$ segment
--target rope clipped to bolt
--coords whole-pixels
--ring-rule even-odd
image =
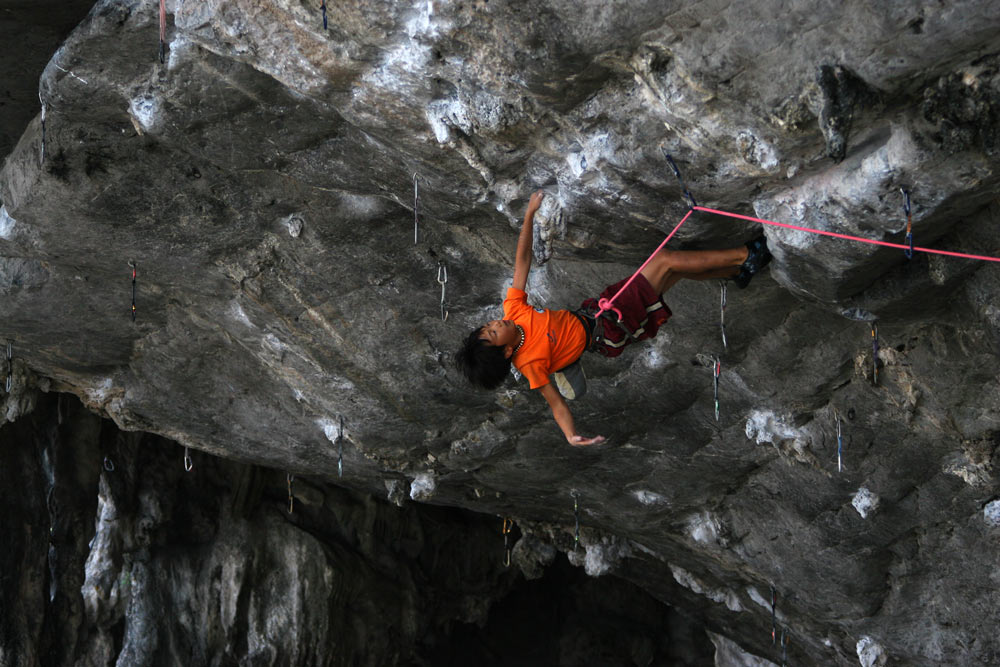
[[[904,188],[900,188],[904,198],[904,211],[907,218],[907,224],[905,240],[908,248],[903,251],[907,259],[912,259],[913,255],[912,215],[911,211],[909,191]]]

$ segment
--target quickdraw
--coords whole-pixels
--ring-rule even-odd
[[[842,472],[842,448],[843,442],[841,424],[841,420],[836,409],[834,407],[834,414],[836,422],[837,434],[837,454],[838,472]]]
[[[783,627],[781,633],[781,637],[780,644],[782,651],[782,656],[781,661],[782,667],[786,667],[787,663],[787,652],[788,640],[786,636],[786,632],[787,628]]]
[[[293,486],[294,477],[291,473],[287,473],[286,477],[287,481],[288,499],[288,513],[291,514],[294,512],[294,498],[292,486]]]
[[[684,195],[690,202],[690,209],[696,207],[697,203],[685,184],[680,172],[671,155],[661,146],[661,150],[679,182]]]
[[[105,471],[110,472],[114,472],[115,468],[113,461],[109,457],[105,456],[103,462],[103,466]]]
[[[504,539],[504,546],[505,554],[504,563],[505,567],[509,567],[511,562],[511,547],[509,543],[510,537],[514,522],[509,518],[504,518],[503,521],[502,532]]]
[[[719,421],[720,416],[719,401],[719,379],[721,371],[721,359],[717,357],[715,360],[713,367],[713,380],[714,402],[715,421]]]
[[[777,596],[775,588],[772,584],[770,587],[771,601],[771,610],[772,630],[771,634],[772,640],[772,645],[776,645],[776,602]]]
[[[907,259],[912,259],[913,255],[912,215],[911,211],[909,191],[904,188],[900,188],[904,198],[904,211],[907,217],[907,227],[905,240],[908,248],[903,251]]]
[[[166,24],[166,17],[165,0],[160,0],[159,7],[159,60],[162,65],[165,61]]]
[[[720,303],[720,327],[723,347],[726,351],[728,348],[726,333],[725,318],[725,314],[727,302],[727,284],[725,280],[720,283],[721,288]]]
[[[41,137],[40,154],[41,162],[44,163],[45,155],[46,125],[46,105],[41,96],[41,92],[39,92],[39,100],[41,104]]]
[[[321,7],[322,12],[323,26],[324,30],[328,30],[327,13],[327,9],[325,0],[322,0]]]
[[[193,462],[192,458],[190,454],[190,449],[187,447],[185,447],[184,454],[184,467],[185,471],[190,472],[193,468]]]
[[[417,245],[419,241],[419,198],[418,177],[417,173],[413,173],[414,195],[414,203],[413,207],[414,215],[414,244]]]
[[[8,340],[6,348],[7,368],[7,373],[5,387],[6,393],[10,393],[12,389],[13,367],[12,345],[12,341]]]
[[[136,264],[133,260],[128,263],[132,270],[131,303],[131,314],[132,322],[135,322],[136,318]]]
[[[440,304],[442,321],[447,321],[448,316],[449,314],[446,308],[446,287],[448,280],[447,267],[444,261],[439,261],[438,270],[437,281],[441,286],[441,299]]]
[[[343,417],[339,415],[339,428],[336,443],[338,446],[338,460],[337,464],[339,477],[343,477]]]
[[[878,356],[879,348],[878,329],[877,322],[873,321],[871,324],[872,352],[873,360],[873,367],[872,382],[873,386],[878,386]]]

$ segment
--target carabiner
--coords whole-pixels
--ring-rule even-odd
[[[442,321],[446,321],[449,314],[446,308],[446,287],[448,280],[447,267],[443,260],[439,261],[437,281],[441,286],[441,302],[440,304]]]

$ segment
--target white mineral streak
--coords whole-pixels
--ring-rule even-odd
[[[878,509],[880,498],[875,494],[865,487],[858,490],[851,503],[862,518],[868,518],[869,515],[874,513]]]
[[[338,436],[343,435],[340,426],[340,421],[326,418],[321,418],[316,421],[316,423],[323,431],[328,440],[332,443],[336,444]]]
[[[0,238],[7,239],[11,239],[12,237],[14,228],[16,224],[16,220],[10,216],[5,206],[6,205],[0,205]]]
[[[632,555],[631,549],[625,541],[615,538],[602,537],[599,543],[585,544],[586,554],[584,560],[584,570],[590,576],[595,577],[600,576],[610,571],[620,563],[623,559]]]
[[[986,505],[984,508],[984,519],[987,525],[994,527],[1000,527],[1000,500],[994,500]]]
[[[143,129],[148,131],[156,127],[160,120],[161,107],[161,103],[159,99],[150,94],[146,94],[133,98],[130,102],[129,111]]]
[[[880,667],[886,664],[887,658],[884,648],[869,636],[864,636],[856,643],[856,649],[861,667]]]
[[[235,300],[230,303],[229,309],[229,315],[234,319],[248,327],[253,327],[253,324],[238,301]]]
[[[746,652],[735,642],[723,636],[708,632],[708,636],[715,646],[715,664],[719,667],[777,667],[777,664]]]
[[[721,545],[719,537],[721,526],[718,520],[710,512],[702,511],[702,512],[689,516],[687,520],[687,526],[688,532],[692,539],[698,542],[715,546]]]
[[[747,438],[755,440],[758,445],[766,442],[775,444],[784,440],[794,440],[798,445],[802,442],[800,432],[788,424],[785,417],[780,416],[770,410],[753,410],[748,417],[745,428]]]
[[[652,505],[661,504],[667,502],[666,498],[660,494],[651,491],[643,490],[637,490],[632,492],[633,496],[641,503],[645,505]]]
[[[412,500],[419,501],[425,501],[430,499],[436,490],[436,481],[432,472],[425,472],[417,475],[411,482],[410,496]]]
[[[669,567],[676,582],[684,587],[717,603],[724,604],[730,611],[737,612],[743,611],[743,607],[736,593],[729,590],[712,588],[705,585],[689,572],[678,566],[668,562]]]

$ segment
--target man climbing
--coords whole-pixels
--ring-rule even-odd
[[[743,246],[723,250],[693,251],[659,250],[614,301],[614,308],[622,314],[620,324],[617,313],[607,313],[595,320],[594,314],[599,310],[596,299],[587,299],[579,311],[541,309],[529,306],[525,289],[532,259],[533,219],[544,197],[543,191],[536,191],[530,198],[517,244],[512,287],[508,289],[503,305],[504,319],[491,321],[471,332],[455,355],[455,364],[472,384],[485,389],[495,389],[505,380],[512,364],[528,379],[530,388],[539,390],[550,406],[553,417],[569,443],[575,446],[595,445],[604,441],[603,436],[585,437],[577,433],[573,418],[565,399],[549,378],[550,374],[574,363],[584,351],[591,350],[608,357],[618,356],[631,341],[652,338],[672,314],[661,296],[682,278],[698,280],[732,278],[741,289],[772,259],[763,235]],[[611,299],[629,279],[605,288],[600,297]]]

